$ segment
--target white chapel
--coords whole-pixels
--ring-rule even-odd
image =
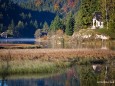
[[[93,15],[93,25],[91,29],[103,28],[104,27],[102,19],[102,13],[100,12],[95,12]]]

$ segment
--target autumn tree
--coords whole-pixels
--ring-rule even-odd
[[[40,39],[41,33],[41,29],[37,29],[35,32],[34,37],[37,38],[39,37]]]

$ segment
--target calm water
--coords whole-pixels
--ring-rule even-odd
[[[9,38],[7,39],[0,39],[0,43],[3,44],[8,44],[6,43],[11,44],[34,44],[35,43],[35,39],[33,38]]]
[[[77,86],[75,85],[80,86],[80,83],[79,78],[75,69],[73,68],[69,68],[71,69],[67,69],[67,71],[62,73],[52,74],[51,74],[47,76],[48,75],[44,76],[43,74],[43,78],[42,76],[40,79],[38,75],[30,76],[29,75],[20,77],[21,76],[17,77],[19,76],[14,77],[16,76],[12,77],[14,76],[12,76],[5,78],[3,82],[3,80],[0,80],[0,86]]]
[[[4,78],[0,80],[0,86],[115,86],[115,65],[113,64],[103,65],[99,65],[99,63],[94,71],[93,66],[95,65],[91,65],[85,66],[87,65],[81,66],[82,65],[76,66],[75,66],[66,70],[64,71],[66,72],[61,73],[53,74],[46,76],[41,77],[41,79],[38,75],[32,76],[28,75],[22,76],[12,76],[4,77]]]
[[[115,50],[115,41],[111,41],[107,42],[109,41],[102,42],[98,42],[98,41],[94,43],[83,43],[85,42],[79,43],[78,42],[72,43],[58,44],[53,44],[53,42],[51,41],[40,42],[35,40],[34,38],[11,38],[7,39],[0,39],[0,44],[35,44],[42,45],[44,49],[45,48],[71,48],[69,49],[73,48],[77,48],[76,49],[80,48],[80,49],[84,48],[95,49],[106,49]]]

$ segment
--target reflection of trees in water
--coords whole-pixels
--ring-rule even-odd
[[[9,86],[104,86],[104,84],[100,84],[96,82],[98,81],[102,81],[105,80],[105,71],[106,73],[105,69],[106,71],[105,65],[102,65],[101,70],[101,72],[95,72],[91,66],[92,65],[87,65],[81,66],[83,65],[77,65],[79,66],[75,66],[67,70],[66,73],[64,73],[60,75],[60,73],[57,74],[53,76],[45,78],[37,79],[32,78],[28,78],[24,79],[25,78],[17,79],[8,79],[7,83],[8,85]],[[108,75],[110,80],[112,79],[115,79],[115,70],[113,70],[113,67],[109,66],[107,77]],[[114,86],[114,84],[112,84],[108,83],[110,84],[105,84],[105,86]],[[3,84],[6,83],[5,81]]]
[[[97,86],[97,81],[96,83],[97,77],[96,79],[96,74],[92,71],[91,66],[79,66],[78,72],[79,70],[80,83],[81,86]]]
[[[85,48],[98,49],[107,49],[111,48],[111,44],[110,41],[103,40],[105,41],[98,40],[92,39],[94,40],[88,40],[90,39],[84,40],[80,39],[74,40],[75,39],[64,40],[64,38],[54,38],[56,39],[52,39],[49,43],[51,44],[51,48],[76,48],[74,49],[78,48],[77,49]]]
[[[114,86],[114,83],[98,83],[96,82],[103,81],[101,82],[108,81],[109,82],[115,80],[115,68],[110,64],[112,63],[108,64],[110,65],[104,64],[101,66],[101,70],[102,71],[98,72],[94,70],[93,69],[90,65],[82,65],[84,66],[80,65],[79,64],[78,74],[79,72],[80,82],[80,86]]]
[[[8,54],[9,55],[7,55],[3,58],[0,59],[1,63],[0,66],[1,64],[1,68],[0,75],[2,78],[1,86],[7,86],[7,79],[5,78],[9,75],[10,65],[9,63],[11,59],[10,51]]]
[[[8,85],[9,86],[80,86],[77,80],[79,78],[75,78],[77,77],[76,70],[73,68],[69,68],[71,69],[68,69],[66,73],[62,73],[62,74],[59,73],[50,77],[38,79],[37,78],[33,79],[35,78],[23,78],[17,79],[19,78],[15,79],[8,79],[7,83]]]
[[[65,86],[80,86],[79,79],[79,77],[76,70],[76,67],[73,67],[69,69],[68,70],[66,73],[67,78],[66,79]]]

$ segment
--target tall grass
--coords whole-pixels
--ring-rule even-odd
[[[8,74],[23,74],[38,73],[52,73],[60,71],[61,68],[66,68],[67,66],[67,65],[63,63],[64,64],[57,64],[57,62],[50,62],[46,61],[32,60],[12,60],[14,61],[10,61],[9,64],[9,69],[8,70],[0,66],[0,71],[1,69],[0,74],[3,74],[3,72],[7,71]],[[6,63],[4,62],[3,61],[1,65],[4,65],[5,68]],[[4,71],[1,70],[5,69],[4,70]]]
[[[107,56],[107,58],[109,57],[110,58],[115,56],[115,51],[110,50],[106,50],[102,49],[103,50],[97,49],[12,49],[10,50],[6,49],[2,49],[1,51],[0,49],[0,59],[4,59],[4,57],[8,56],[9,50],[10,52],[11,56],[11,60],[22,60],[26,59],[27,61],[27,59],[31,60],[35,60],[37,59],[47,61],[52,61],[61,60],[65,61],[70,59],[74,57],[79,57],[83,58],[90,57],[98,58],[96,57],[103,58],[101,57],[106,58]]]
[[[2,49],[4,50],[0,50],[0,73],[1,75],[6,72],[8,74],[21,74],[38,73],[51,73],[60,71],[60,69],[63,69],[73,65],[77,63],[78,64],[90,64],[90,63],[95,61],[99,62],[99,61],[103,62],[107,62],[105,61],[115,59],[115,51],[107,50],[97,50],[99,49],[94,50],[90,50],[86,49],[82,50],[83,49],[78,50],[74,49],[16,49],[10,50]]]

